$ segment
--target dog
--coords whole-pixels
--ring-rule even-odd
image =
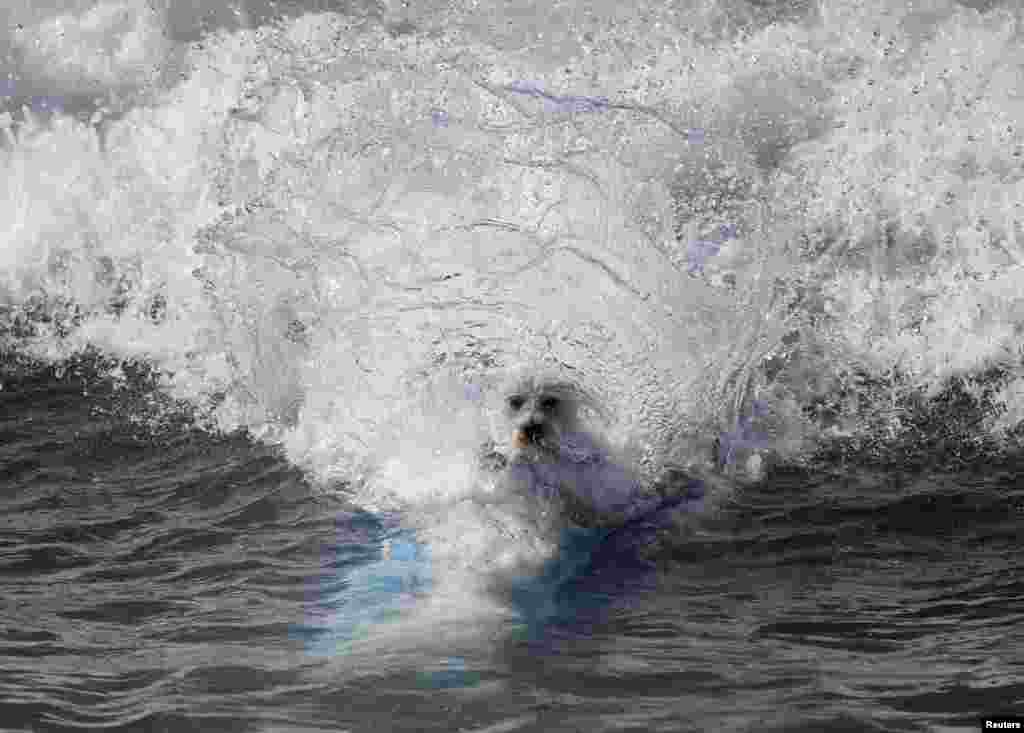
[[[507,490],[535,501],[541,516],[558,518],[583,527],[615,528],[656,511],[694,498],[691,493],[680,497],[666,494],[664,484],[647,488],[625,462],[616,458],[608,443],[600,437],[583,413],[605,419],[608,415],[594,394],[565,374],[556,371],[519,367],[512,371],[496,394],[501,403],[492,405],[492,439],[483,449],[481,460],[484,469],[502,474]]]

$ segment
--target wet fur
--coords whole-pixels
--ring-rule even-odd
[[[496,395],[497,401],[491,405],[492,423],[492,441],[486,446],[481,463],[487,469],[500,473],[504,491],[527,497],[538,504],[540,514],[557,516],[583,526],[612,526],[623,523],[628,516],[658,497],[643,490],[638,479],[623,461],[616,460],[608,443],[592,428],[593,416],[606,416],[605,412],[593,394],[562,373],[520,367],[512,371]]]

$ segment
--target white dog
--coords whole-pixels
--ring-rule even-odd
[[[484,462],[488,468],[503,471],[514,492],[533,498],[541,503],[542,512],[550,511],[584,526],[616,526],[659,506],[664,499],[653,491],[645,491],[637,476],[622,462],[614,459],[612,449],[585,424],[583,412],[599,416],[603,411],[597,399],[574,380],[559,372],[519,368],[514,370],[498,394],[502,403],[492,406],[492,442],[485,453]]]

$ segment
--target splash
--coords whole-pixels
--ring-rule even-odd
[[[795,461],[815,449],[824,433],[897,436],[921,428],[911,395],[938,399],[952,381],[1000,369],[991,410],[969,430],[997,436],[1017,429],[1023,410],[1021,368],[1020,105],[1015,89],[1021,19],[1013,10],[951,8],[930,14],[834,1],[791,23],[747,24],[737,36],[707,7],[682,31],[661,4],[607,24],[595,15],[555,44],[527,28],[485,29],[453,6],[399,34],[375,20],[326,14],[211,37],[181,52],[181,74],[121,117],[87,124],[58,113],[7,132],[0,186],[0,318],[5,349],[56,362],[88,348],[154,366],[166,394],[194,405],[210,429],[243,430],[281,445],[321,485],[351,491],[373,509],[461,505],[467,528],[488,525],[490,508],[464,499],[485,489],[474,461],[496,372],[516,362],[559,366],[593,389],[611,414],[608,431],[651,480],[669,466],[709,463],[717,434],[727,463],[745,450]],[[101,10],[63,19],[87,45],[65,76],[100,89],[153,82],[140,65],[167,46],[148,43],[160,22],[147,12]],[[117,26],[122,41],[101,54],[94,33]],[[885,389],[864,387],[860,373],[890,378]],[[462,539],[483,548],[492,536],[473,529]],[[43,45],[39,64],[62,48]]]
[[[63,97],[56,95],[21,94],[15,82],[10,79],[0,79],[0,109],[4,109],[6,115],[11,113],[6,110],[25,105],[34,113],[42,116],[61,113],[65,105],[65,101]],[[10,122],[3,126],[10,126]]]
[[[712,239],[698,239],[688,244],[686,252],[688,264],[688,274],[693,275],[703,274],[705,261],[718,254],[724,243],[731,239],[736,238],[737,234],[734,226],[722,225]]]
[[[608,109],[611,103],[606,97],[595,97],[576,95],[556,95],[546,91],[537,83],[522,81],[514,81],[504,87],[509,91],[522,95],[531,96],[543,100],[547,106],[556,111],[571,113],[595,112]]]
[[[47,17],[39,17],[40,13],[31,10],[17,14],[19,22],[29,16],[29,23],[18,22],[10,38],[13,47],[19,52],[23,66],[31,76],[46,78],[61,89],[71,92],[96,91],[117,86],[136,86],[152,82],[171,49],[164,33],[164,12],[151,5],[109,1],[92,4],[80,12],[70,11]]]

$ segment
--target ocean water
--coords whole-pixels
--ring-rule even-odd
[[[1024,269],[1021,9],[1011,2],[694,2],[360,4],[14,3],[0,16],[0,548],[0,731],[975,731],[984,717],[1024,711],[1024,453]],[[688,501],[605,530],[540,518],[481,463],[481,447],[502,439],[500,382],[511,366],[568,373],[595,397],[588,423],[645,483],[690,492]]]

